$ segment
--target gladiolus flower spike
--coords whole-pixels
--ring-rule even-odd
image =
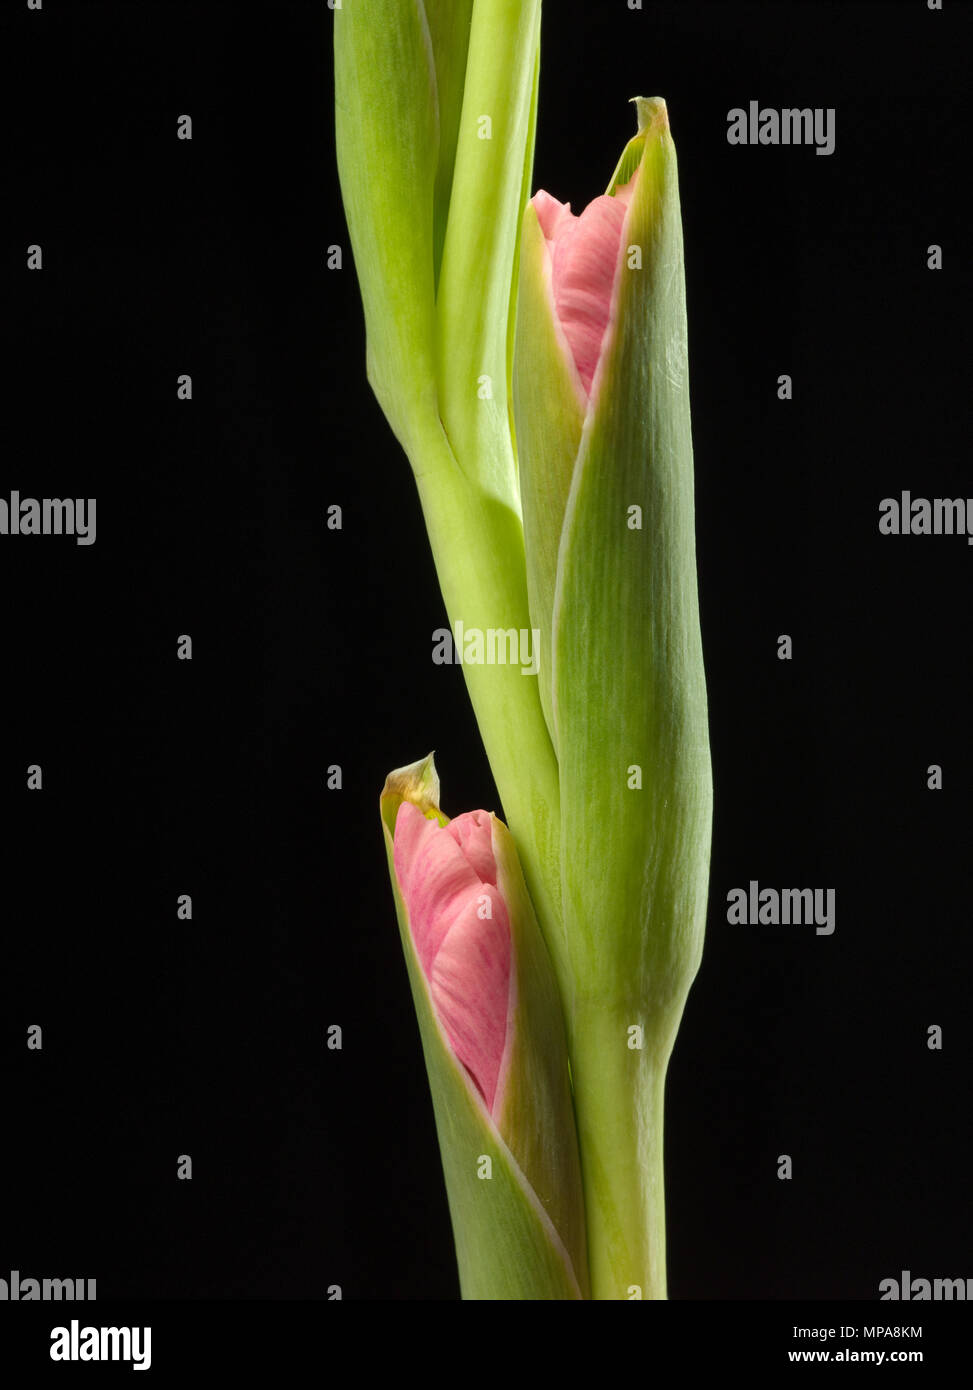
[[[663,100],[637,98],[639,130],[626,147],[606,191],[578,215],[545,191],[529,199],[539,68],[540,0],[357,0],[335,12],[336,126],[341,185],[365,312],[369,381],[413,467],[450,625],[483,632],[531,631],[540,659],[532,674],[509,662],[463,661],[463,671],[509,827],[484,811],[443,817],[431,758],[389,776],[381,816],[404,949],[430,1079],[464,1298],[665,1298],[662,1101],[667,1063],[703,943],[712,798],[705,689],[696,588],[694,495],[682,239],[675,153]]]

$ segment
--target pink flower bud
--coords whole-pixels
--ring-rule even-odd
[[[511,929],[507,907],[497,885],[497,865],[493,842],[493,817],[483,810],[464,813],[443,827],[406,800],[398,810],[394,834],[394,867],[411,926],[414,944],[440,1022],[455,1053],[468,1070],[493,1117],[498,1115],[503,1097],[508,1027],[511,1014]]]
[[[637,173],[627,184],[619,186],[613,196],[603,195],[594,199],[578,217],[572,213],[570,203],[563,204],[541,189],[531,201],[543,232],[550,261],[550,280],[555,315],[572,354],[586,401],[591,394],[597,368],[614,319],[614,291],[622,256],[622,238],[627,211],[636,187]]]

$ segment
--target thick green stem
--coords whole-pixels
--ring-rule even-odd
[[[577,1002],[572,1021],[571,1054],[576,1116],[581,1152],[592,1299],[599,1300],[666,1299],[666,1263],[663,1140],[664,1090],[670,1043],[659,1044],[645,1034],[642,1010],[592,1001]]]

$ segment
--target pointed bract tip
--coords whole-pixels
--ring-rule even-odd
[[[667,108],[665,100],[660,97],[653,97],[647,98],[638,96],[632,98],[631,102],[637,106],[638,124],[638,133],[641,134],[653,128],[663,131],[669,131],[669,124]]]
[[[382,816],[390,832],[394,834],[396,816],[403,801],[411,803],[428,819],[437,819],[441,825],[449,822],[439,809],[440,783],[434,760],[434,751],[426,757],[389,773],[380,799]]]

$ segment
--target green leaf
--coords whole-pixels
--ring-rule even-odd
[[[337,158],[344,204],[365,312],[369,380],[387,417],[406,448],[414,434],[416,413],[436,419],[433,215],[439,143],[436,85],[429,35],[421,8],[412,0],[357,0],[334,15]]]
[[[517,459],[516,423],[514,410],[513,389],[514,358],[518,316],[517,309],[518,303],[522,241],[517,239],[515,247],[507,330],[507,365],[508,423],[513,444],[516,465]],[[523,175],[519,208],[522,216],[529,202],[533,171],[539,91],[540,45],[537,41],[528,126],[528,137],[523,166]]]
[[[516,1022],[503,1108],[497,1126],[440,1025],[413,943],[412,932],[395,874],[393,844],[395,820],[402,800],[409,799],[430,818],[447,823],[438,806],[439,786],[432,756],[389,775],[381,800],[381,815],[401,937],[429,1077],[464,1299],[513,1300],[580,1299],[587,1294],[585,1235],[579,1159],[570,1094],[564,1025],[551,967],[519,867],[512,836],[496,817],[493,822],[498,881],[510,916],[516,984]],[[489,1159],[490,1177],[484,1177],[485,1159]]]
[[[452,192],[438,294],[439,402],[443,424],[459,466],[492,497],[520,514],[508,399],[510,315],[521,218],[528,181],[524,171],[533,149],[540,28],[540,0],[475,0]]]
[[[473,0],[423,0],[431,40],[436,84],[439,128],[438,156],[434,200],[434,268],[437,285],[439,276],[451,196],[464,89],[473,5]]]

